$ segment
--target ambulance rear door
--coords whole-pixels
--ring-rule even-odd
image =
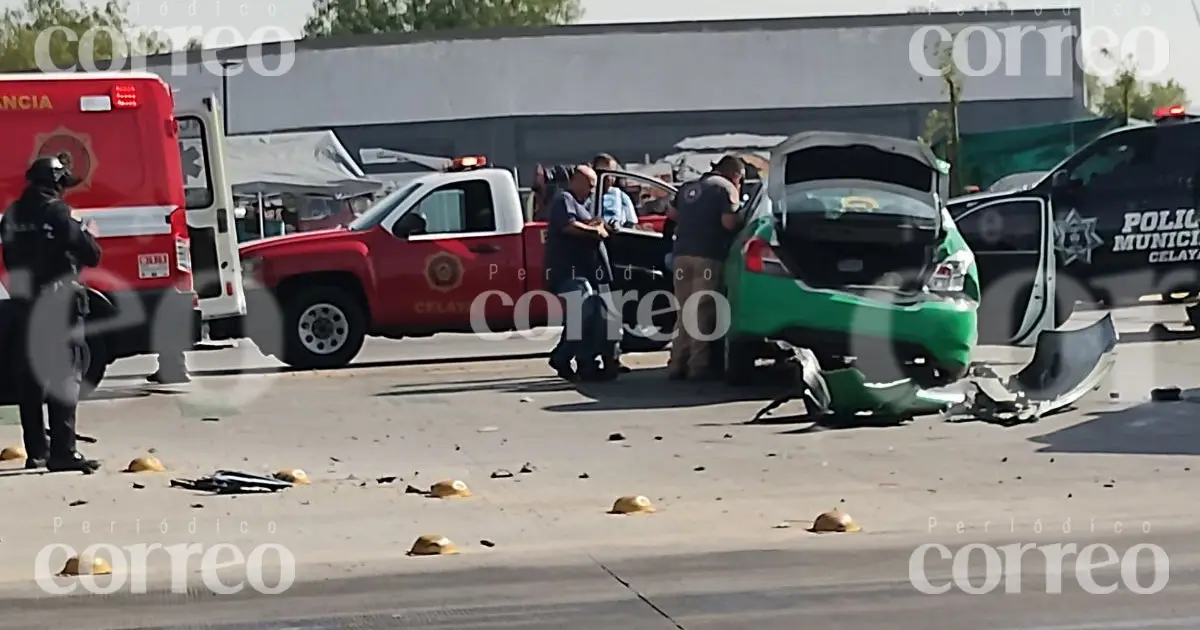
[[[247,313],[236,234],[233,197],[225,167],[225,145],[219,105],[211,95],[192,101],[180,99],[177,94],[175,112],[179,127],[179,146],[185,178],[185,190],[195,289],[199,299],[202,317],[205,321],[242,316]]]

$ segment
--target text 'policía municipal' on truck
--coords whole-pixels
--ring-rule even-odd
[[[218,320],[246,314],[233,226],[232,201],[224,178],[220,119],[212,97],[178,101],[163,79],[150,73],[111,73],[0,74],[0,133],[5,139],[5,150],[0,155],[0,211],[11,206],[24,188],[23,174],[34,157],[57,155],[81,182],[64,195],[80,219],[94,221],[103,253],[100,267],[86,270],[81,278],[90,294],[85,361],[85,391],[93,389],[113,360],[134,355],[189,349],[199,339],[204,319]],[[0,388],[7,399],[12,379],[0,375]],[[0,300],[0,322],[5,304]]]
[[[1010,308],[1020,312],[1015,321],[1030,320],[1054,311],[1053,326],[1064,324],[1078,303],[1112,306],[1135,304],[1149,297],[1161,299],[1200,294],[1200,221],[1196,215],[1200,193],[1200,120],[1178,105],[1157,110],[1154,124],[1136,124],[1108,132],[1081,148],[1033,184],[1004,192],[975,194],[952,199],[948,209],[975,252],[984,298],[980,310]],[[988,291],[1003,280],[1019,290],[1015,300],[1012,291]],[[1200,311],[1191,306],[1187,312],[1194,325],[1200,325]],[[1026,279],[1014,284],[1012,278]]]

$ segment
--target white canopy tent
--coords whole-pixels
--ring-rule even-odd
[[[322,131],[233,136],[227,138],[226,164],[234,195],[240,196],[272,195],[288,193],[302,195],[318,195],[336,198],[354,197],[378,192],[384,185],[380,182],[366,177],[333,132]]]

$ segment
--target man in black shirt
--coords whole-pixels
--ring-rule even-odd
[[[19,409],[27,458],[25,468],[34,469],[45,466],[52,471],[79,471],[89,475],[99,469],[100,463],[85,458],[76,451],[76,411],[81,379],[82,320],[87,314],[86,293],[78,281],[80,269],[99,265],[101,253],[93,224],[85,225],[73,217],[71,208],[62,200],[63,191],[78,183],[58,157],[44,157],[36,159],[26,172],[27,188],[0,220],[0,238],[16,322],[13,348],[19,397]],[[47,445],[43,403],[48,407],[50,441]]]
[[[668,217],[675,222],[673,253],[674,292],[681,309],[676,328],[677,333],[671,347],[669,375],[672,379],[704,379],[716,375],[710,363],[709,342],[696,337],[712,335],[717,319],[717,306],[715,302],[722,287],[725,260],[729,252],[730,238],[741,226],[741,220],[737,212],[740,206],[740,187],[745,175],[745,164],[735,156],[726,156],[713,165],[713,170],[697,180],[684,184],[677,193],[673,209],[668,212]],[[684,317],[694,312],[695,318]]]
[[[596,296],[601,287],[609,285],[612,275],[603,241],[609,234],[598,212],[594,212],[585,204],[594,192],[597,182],[596,172],[589,165],[578,165],[565,190],[560,192],[550,201],[545,259],[548,289],[565,300],[565,317],[563,333],[559,343],[551,353],[550,364],[560,377],[573,381],[580,377],[597,379],[600,375],[595,356],[604,348],[604,340],[599,339],[607,330],[592,317],[585,317],[585,309],[592,310],[595,304],[588,299]],[[577,364],[578,374],[572,362]]]

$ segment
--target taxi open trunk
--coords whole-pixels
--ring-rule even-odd
[[[937,194],[942,180],[934,157],[920,147],[872,136],[816,133],[803,135],[777,150],[786,154],[782,170],[771,185],[781,185],[775,196],[782,201],[776,213],[777,254],[790,274],[815,289],[852,289],[856,287],[884,286],[914,292],[921,290],[933,270],[936,251],[944,235]]]

